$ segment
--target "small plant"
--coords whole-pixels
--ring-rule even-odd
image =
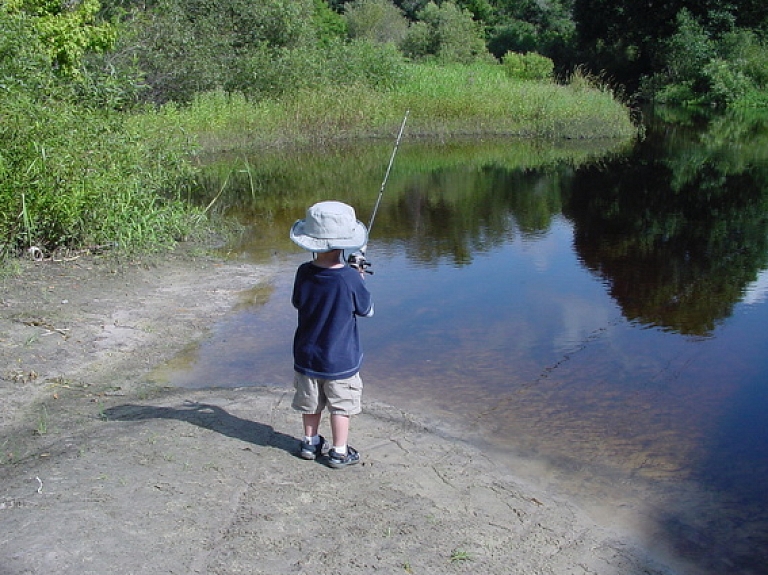
[[[452,551],[450,558],[450,562],[453,563],[458,562],[471,561],[472,559],[471,555],[467,551],[457,548]]]
[[[98,419],[101,421],[109,421],[109,416],[106,411],[106,407],[100,401],[98,404]]]
[[[13,463],[19,458],[18,454],[14,448],[10,444],[10,440],[6,439],[0,447],[0,465],[8,465]]]
[[[47,434],[49,427],[48,428],[49,420],[47,408],[43,405],[40,413],[38,419],[37,426],[35,430],[36,435],[42,436]]]

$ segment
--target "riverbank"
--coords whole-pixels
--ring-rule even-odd
[[[297,422],[287,388],[260,387],[196,390],[164,389],[149,381],[149,371],[206,336],[207,330],[237,305],[246,305],[255,285],[268,282],[278,268],[241,262],[223,262],[189,246],[155,260],[124,262],[90,256],[64,261],[26,262],[20,276],[3,280],[0,295],[0,356],[5,367],[0,380],[0,444],[2,448],[0,516],[4,528],[0,546],[0,573],[243,573],[355,573],[598,573],[604,575],[680,573],[652,558],[635,535],[598,522],[559,494],[537,490],[489,454],[441,437],[418,417],[372,401],[354,422],[355,443],[365,458],[359,467],[338,471],[295,457]]]

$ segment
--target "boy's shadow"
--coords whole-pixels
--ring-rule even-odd
[[[104,410],[103,415],[105,419],[113,421],[136,421],[152,419],[174,419],[192,424],[243,441],[257,445],[278,448],[293,454],[297,452],[297,439],[293,437],[274,430],[271,426],[237,417],[218,406],[190,401],[185,401],[184,407],[169,407],[147,406],[128,404],[116,406]]]

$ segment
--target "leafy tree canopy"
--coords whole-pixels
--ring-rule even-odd
[[[581,59],[590,65],[593,71],[606,71],[620,82],[634,88],[642,77],[659,72],[667,66],[668,40],[680,31],[679,15],[686,11],[716,43],[724,40],[725,35],[739,29],[749,29],[762,36],[768,33],[768,4],[758,0],[733,0],[727,3],[716,0],[655,0],[649,3],[630,0],[573,0],[573,19],[575,23]]]

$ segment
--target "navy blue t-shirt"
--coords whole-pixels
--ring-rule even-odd
[[[298,323],[293,342],[294,369],[305,375],[322,379],[342,379],[350,377],[357,373],[361,367],[363,356],[360,344],[356,316],[371,316],[373,312],[371,297],[358,271],[348,266],[336,268],[324,268],[308,262],[301,265],[296,272],[291,304],[298,310]]]

